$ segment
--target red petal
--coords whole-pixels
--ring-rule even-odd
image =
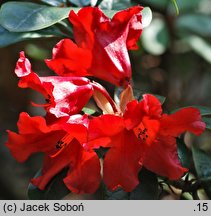
[[[68,157],[64,157],[64,155],[61,157],[56,157],[53,159],[48,156],[45,157],[44,163],[42,171],[42,175],[36,178],[31,179],[31,183],[36,186],[41,190],[44,190],[46,186],[52,178],[58,174],[60,172],[67,166],[69,165],[69,161]]]
[[[111,147],[111,138],[109,137],[101,137],[99,138],[95,138],[97,139],[90,140],[86,143],[83,144],[84,149],[89,150],[97,149],[101,147],[106,147],[104,148]]]
[[[114,190],[118,187],[122,187],[126,191],[130,192],[136,187],[139,182],[137,177],[140,170],[142,166],[141,162],[142,162],[143,151],[142,147],[132,131],[124,130],[112,138],[112,146],[106,154],[104,162],[103,177],[105,183],[109,190]]]
[[[51,89],[51,91],[53,87],[52,86],[49,82],[49,84],[42,85],[40,78],[38,77],[36,73],[34,73],[31,69],[31,65],[30,61],[26,58],[24,52],[20,52],[20,57],[17,62],[16,65],[15,71],[16,75],[20,78],[18,85],[19,87],[24,88],[31,88],[41,93],[42,94],[47,98],[47,94],[48,96],[46,89]]]
[[[32,183],[38,187],[42,190],[45,189],[46,186],[53,177],[66,167],[70,167],[68,172],[67,177],[64,178],[64,182],[69,189],[74,193],[93,193],[98,189],[101,178],[100,173],[100,165],[99,160],[95,152],[88,152],[84,151],[80,144],[75,140],[70,143],[67,148],[55,157],[52,158],[47,156],[45,160],[44,166],[42,170],[42,174],[39,178],[32,179]]]
[[[165,135],[170,135],[176,137],[180,135],[182,133],[186,131],[189,131],[195,134],[195,135],[199,135],[204,131],[206,126],[204,122],[202,121],[201,117],[200,112],[198,109],[194,108],[184,108],[171,115],[163,115],[163,116],[160,121],[161,123],[161,129],[160,134]]]
[[[74,193],[79,193],[77,194],[86,193],[94,193],[98,188],[101,180],[100,169],[100,164],[99,159],[96,154],[95,152],[88,152],[81,149],[80,156],[78,155],[77,161],[74,163],[72,168],[70,167],[67,177],[64,180],[64,182],[69,189]]]
[[[182,177],[187,170],[186,168],[182,167],[178,157],[176,143],[176,139],[172,137],[168,136],[169,137],[165,136],[166,137],[159,137],[159,141],[155,141],[148,150],[145,156],[144,162],[144,166],[148,169],[157,174],[163,176],[170,178],[168,179],[176,180]]]
[[[89,139],[92,140],[103,136],[104,137],[108,136],[108,137],[116,135],[118,133],[124,129],[124,124],[123,119],[119,116],[114,115],[110,114],[107,114],[96,117],[90,121],[89,132]]]
[[[143,103],[140,103],[136,100],[132,100],[134,101],[129,102],[126,106],[125,112],[123,117],[125,122],[125,125],[128,130],[130,130],[137,126],[141,122],[144,115],[143,107]]]
[[[59,75],[64,76],[84,76],[88,75],[87,72],[88,67],[90,67],[91,63],[91,54],[89,50],[80,48],[69,39],[64,39],[57,43],[53,50],[53,54],[52,59],[48,59],[47,58],[46,63],[50,69],[51,68],[54,71]]]
[[[158,99],[154,96],[149,94],[145,94],[143,95],[143,99],[140,103],[136,100],[134,100],[128,103],[125,110],[124,117],[126,128],[129,130],[133,128],[138,126],[142,120],[144,116],[148,116],[151,118],[160,119],[162,112],[161,104]]]
[[[160,101],[154,96],[149,94],[145,94],[144,93],[142,102],[144,105],[144,109],[146,114],[151,117],[154,118],[160,118],[162,113],[162,109]]]
[[[19,132],[20,134],[15,133],[10,131],[8,131],[8,140],[6,144],[6,145],[10,150],[12,154],[19,162],[23,162],[32,154],[38,152],[47,152],[51,151],[54,147],[56,143],[60,138],[64,136],[65,132],[60,129],[62,128],[58,125],[47,126],[45,120],[41,117],[31,117],[26,113],[21,113],[20,116],[18,123]]]
[[[79,115],[74,115],[70,116],[67,122],[63,123],[62,128],[66,131],[73,137],[74,137],[82,144],[86,142],[87,142],[88,136],[88,132],[89,120],[87,115],[82,115],[84,116],[77,114]]]
[[[42,169],[41,176],[38,177],[31,180],[32,184],[33,184],[39,188],[39,189],[44,190],[46,186],[52,178],[56,175],[66,167],[70,166],[70,164],[74,158],[71,158],[72,154],[76,154],[75,155],[78,153],[76,148],[74,148],[74,142],[73,142],[67,146],[62,152],[55,157],[50,157],[49,154],[47,154],[45,155],[44,164]]]
[[[24,57],[26,56],[25,55],[23,51],[21,52],[20,53],[20,57],[17,62],[16,65],[15,72],[18,77],[23,77],[29,75],[31,72],[31,65],[28,59]]]
[[[127,10],[117,13],[112,20],[108,19],[99,8],[95,8],[87,7],[80,10],[77,15],[72,11],[70,12],[69,19],[73,25],[73,29],[76,42],[79,46],[85,49],[89,49],[91,51],[93,60],[91,65],[87,73],[89,75],[95,76],[101,79],[103,79],[116,85],[126,85],[131,78],[131,67],[127,47],[134,48],[135,44],[139,37],[141,33],[142,28],[141,23],[141,15],[138,13],[143,9],[139,7],[133,7]],[[101,63],[103,58],[103,64]]]
[[[112,22],[117,26],[124,26],[128,28],[129,30],[127,38],[127,47],[130,51],[132,49],[137,49],[138,47],[136,43],[139,39],[142,32],[143,27],[142,24],[142,16],[140,12],[143,10],[143,7],[139,6],[135,6],[119,12],[115,14],[113,18],[112,17]]]
[[[110,20],[103,14],[103,13],[99,8],[95,7],[96,8],[91,7],[87,7],[80,10],[79,10],[77,14],[72,10],[69,15],[69,21],[73,24],[74,36],[76,42],[80,47],[85,48],[92,50],[95,42],[95,29],[99,28],[99,24]]]
[[[144,117],[141,122],[137,127],[133,128],[133,130],[137,138],[143,140],[148,147],[154,142],[157,137],[158,134],[160,129],[160,122],[157,120],[151,119],[148,117]],[[147,131],[143,133],[144,130],[146,130]],[[143,134],[140,133],[142,132]]]
[[[86,84],[76,85],[71,81],[71,77],[63,81],[58,80],[54,82],[52,82],[54,88],[52,92],[52,95],[54,100],[52,106],[48,108],[50,109],[48,111],[58,117],[76,114],[77,113],[81,111],[82,109],[86,104],[92,95],[93,93],[93,88],[91,84]]]
[[[20,74],[20,70],[24,71],[25,69],[23,64],[16,63],[19,65],[19,72],[15,72],[20,78],[21,76],[19,83],[19,87],[24,88],[31,88],[41,93],[46,99],[47,103],[43,105],[39,105],[46,108],[46,110],[58,117],[66,116],[78,113],[86,104],[92,95],[93,91],[93,88],[89,80],[85,78],[75,77],[62,77],[54,76],[44,77],[40,77],[34,72],[30,71],[29,70],[27,74],[23,72]],[[18,62],[22,61],[24,53],[22,53],[20,58]],[[24,61],[30,63],[28,59],[27,60],[24,55]]]

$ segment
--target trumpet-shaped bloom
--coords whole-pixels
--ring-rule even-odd
[[[61,41],[54,47],[52,59],[46,60],[47,65],[57,73],[62,76],[94,76],[118,86],[125,86],[131,81],[131,66],[128,51],[129,50],[138,48],[136,43],[139,38],[142,31],[142,22],[141,24],[142,17],[140,12],[143,8],[140,6],[136,6],[116,13],[111,20],[98,8],[88,7],[82,8],[77,14],[73,11],[70,12],[69,19],[73,26],[74,37],[76,44],[68,38]]]
[[[47,124],[44,118],[39,116],[31,117],[26,113],[21,113],[18,123],[19,134],[8,130],[8,140],[6,145],[10,150],[12,155],[20,162],[24,162],[31,155],[38,152],[42,152],[45,154],[44,163],[41,174],[39,177],[32,179],[32,183],[42,190],[44,189],[51,179],[63,169],[68,168],[67,176],[64,178],[64,182],[71,191],[75,193],[94,193],[99,186],[101,180],[99,159],[97,155],[92,149],[88,148],[89,144],[87,138],[87,131],[89,123],[87,116],[73,115],[68,118],[61,118],[52,124]],[[90,140],[91,145],[95,145],[95,142],[105,146],[109,142],[109,138],[101,138],[103,139]]]
[[[171,115],[163,114],[160,102],[153,95],[144,95],[141,102],[133,100],[127,104],[124,113],[106,114],[93,118],[89,121],[88,116],[74,115],[67,117],[60,118],[52,123],[46,123],[45,119],[41,117],[31,117],[26,113],[21,113],[18,123],[19,134],[8,130],[8,140],[6,144],[12,154],[19,162],[23,162],[32,154],[38,152],[44,152],[45,158],[41,176],[34,179],[32,179],[32,183],[42,189],[44,189],[50,180],[63,169],[68,167],[69,169],[67,176],[64,180],[67,187],[74,193],[93,193],[98,187],[101,180],[100,167],[99,159],[94,150],[103,147],[109,148],[105,156],[103,166],[103,179],[107,187],[111,190],[121,187],[126,191],[132,191],[139,182],[137,175],[143,166],[155,173],[169,178],[175,180],[180,178],[188,169],[182,167],[177,154],[176,137],[185,131],[189,131],[197,135],[201,134],[205,128],[204,122],[202,122],[199,110],[192,108],[184,108]]]
[[[201,134],[205,129],[205,123],[202,122],[199,110],[194,108],[184,108],[171,115],[163,114],[162,111],[161,105],[157,98],[151,95],[145,94],[141,102],[134,100],[127,104],[124,113],[118,115],[110,114],[103,115],[93,120],[90,124],[93,129],[94,133],[103,135],[111,138],[110,148],[107,153],[104,160],[103,176],[105,183],[111,191],[121,186],[125,191],[131,191],[136,187],[139,182],[137,176],[142,166],[143,166],[155,173],[175,180],[180,178],[187,170],[186,168],[182,167],[177,154],[176,137],[185,131],[189,131],[196,135]]]
[[[40,77],[32,71],[30,61],[25,57],[24,52],[20,52],[20,57],[17,62],[15,70],[16,75],[20,78],[19,83],[19,87],[24,88],[30,88],[37,91],[43,95],[47,103],[39,106],[43,106],[50,113],[58,117],[66,116],[78,113],[86,104],[92,95],[93,91],[93,88],[88,79],[80,77],[62,77],[56,76]]]

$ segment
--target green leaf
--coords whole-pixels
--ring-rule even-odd
[[[112,8],[114,10],[121,10],[131,7],[131,3],[130,0],[115,0],[117,1],[113,1]]]
[[[158,182],[156,174],[153,173],[143,168],[139,174],[139,179],[140,183],[139,184],[130,194],[130,199],[133,200],[157,200],[159,195],[159,191]]]
[[[143,46],[148,53],[155,55],[160,55],[164,53],[167,50],[169,43],[170,40],[169,35],[166,24],[163,19],[159,18],[154,18],[151,23],[143,32],[141,37]]]
[[[145,28],[150,25],[150,24],[152,20],[152,12],[150,8],[148,7],[144,7],[144,9],[142,11],[142,22],[143,28]]]
[[[190,169],[192,160],[192,156],[191,152],[187,147],[182,139],[178,138],[177,139],[177,146],[178,156],[181,162],[183,167]]]
[[[203,117],[202,119],[206,124],[206,129],[211,130],[211,118],[209,118]]]
[[[39,30],[44,29],[53,25],[68,17],[70,10],[77,12],[80,8],[75,8],[71,7],[67,8],[53,7],[27,2],[8,2],[3,4],[0,11],[0,25],[6,29],[11,32],[24,32],[35,31]],[[146,26],[150,24],[151,18],[151,11],[148,7],[143,10],[143,25]],[[106,15],[111,18],[117,11],[111,10],[104,10]],[[18,11],[18,13],[14,13],[14,11]]]
[[[63,178],[66,176],[67,172],[67,170],[65,169],[55,176],[48,184],[45,190],[41,190],[36,187],[30,183],[28,189],[28,198],[32,200],[45,200],[43,199],[50,200],[57,200],[61,199],[71,192],[69,190],[63,182]],[[41,170],[39,170],[35,176],[35,177],[33,178],[38,177],[41,175]]]
[[[47,4],[56,7],[54,6],[58,7],[63,6],[65,4],[66,0],[40,0],[43,2]]]
[[[194,145],[193,145],[192,149],[193,155],[194,164],[196,169],[197,174],[200,180],[201,178],[202,185],[204,188],[206,192],[210,199],[211,197],[211,179],[211,155],[209,155],[205,152],[201,150]]]
[[[60,21],[68,17],[68,15],[71,9],[73,9],[78,12],[79,8],[63,8],[51,7],[43,5],[36,4],[28,2],[9,2],[2,5],[0,13],[0,24],[9,31],[16,32],[34,31],[46,28],[47,27],[51,26]],[[18,11],[18,13],[14,13],[14,11]]]
[[[85,114],[90,115],[94,114],[96,111],[95,110],[90,108],[84,107],[82,110]]]
[[[179,16],[177,20],[176,21],[176,27],[177,27],[179,31],[184,31],[197,34],[204,37],[211,36],[211,16],[200,14],[186,14],[182,16]]]
[[[97,116],[101,115],[102,113],[99,109],[95,109],[87,107],[84,107],[82,110],[82,112],[88,115]]]
[[[70,2],[78,7],[82,7],[90,5],[90,0],[69,0],[69,2]]]
[[[44,30],[40,30],[36,32],[23,32],[19,33],[15,32],[10,32],[1,26],[0,27],[0,47],[5,47],[12,44],[22,41],[31,39],[44,38],[54,37],[58,36],[62,37],[62,33],[59,33],[56,27],[54,26],[48,28]]]

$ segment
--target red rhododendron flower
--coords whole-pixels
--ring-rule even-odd
[[[202,122],[199,110],[194,108],[184,108],[171,115],[162,114],[162,110],[161,105],[157,98],[151,95],[145,94],[141,102],[133,100],[127,104],[124,113],[116,115],[112,114],[105,114],[91,121],[90,127],[94,133],[99,135],[108,136],[111,138],[110,148],[105,156],[103,174],[104,182],[111,191],[120,186],[126,191],[131,191],[136,187],[139,182],[137,176],[142,166],[162,176],[165,176],[171,179],[178,179],[188,170],[182,166],[178,158],[176,142],[176,137],[185,131],[189,131],[197,135],[201,134],[205,129],[205,123]]]
[[[20,78],[19,87],[24,88],[31,88],[41,93],[45,98],[47,103],[42,105],[46,110],[57,117],[66,116],[78,113],[86,104],[92,95],[93,91],[93,88],[88,79],[80,77],[62,77],[56,76],[40,77],[32,71],[30,61],[25,57],[24,52],[21,52],[19,60],[17,62],[15,70],[16,75]]]
[[[47,65],[57,73],[62,76],[94,76],[112,83],[113,84],[119,86],[126,86],[131,78],[131,67],[128,53],[128,49],[136,49],[137,47],[136,43],[139,38],[142,31],[142,25],[141,21],[142,17],[140,12],[143,8],[140,6],[135,6],[128,9],[116,13],[111,20],[97,7],[86,7],[81,9],[77,14],[73,11],[70,12],[69,17],[70,22],[73,24],[73,31],[76,44],[69,39],[64,39],[57,44],[53,50],[53,56],[51,60],[46,60]]]
[[[96,153],[86,146],[92,145],[96,145],[95,142],[105,146],[110,141],[109,138],[101,138],[94,140],[90,140],[88,143],[87,137],[89,121],[86,115],[85,116],[77,115],[73,115],[68,118],[61,118],[52,124],[48,125],[43,117],[31,117],[26,113],[21,113],[18,123],[19,134],[8,130],[8,140],[6,144],[12,154],[19,162],[23,162],[32,154],[38,152],[45,152],[45,158],[41,176],[34,179],[32,179],[32,183],[42,190],[43,190],[52,178],[62,170],[67,167],[69,168],[68,175],[64,178],[64,182],[71,191],[75,193],[92,193],[96,191],[99,186],[101,180],[99,159]]]

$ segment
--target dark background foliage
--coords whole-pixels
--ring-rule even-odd
[[[176,15],[175,7],[170,0],[115,0],[103,0],[100,6],[105,9],[122,9],[134,4],[139,4],[145,6],[149,6],[153,12],[153,19],[151,24],[144,31],[139,43],[140,49],[136,51],[130,52],[133,70],[134,86],[137,96],[147,92],[164,96],[166,99],[164,106],[166,111],[168,112],[179,107],[195,105],[211,106],[211,8],[211,4],[210,0],[177,0],[180,12],[180,14]],[[42,115],[44,112],[30,105],[30,101],[39,101],[42,99],[37,94],[29,90],[18,89],[17,84],[18,80],[14,74],[14,68],[20,51],[24,50],[31,61],[34,71],[45,76],[53,73],[47,68],[43,61],[44,58],[50,58],[53,46],[66,34],[71,34],[66,30],[61,32],[65,34],[57,34],[57,37],[40,38],[31,40],[23,41],[6,46],[2,31],[0,30],[0,138],[0,199],[27,199],[27,189],[29,181],[41,166],[41,155],[36,155],[29,159],[26,163],[22,164],[17,163],[12,157],[4,144],[7,139],[6,129],[17,130],[16,124],[20,112],[25,111],[33,115]],[[88,5],[90,1],[44,0],[42,1],[29,1],[32,2],[54,6],[81,6]],[[200,139],[196,140],[190,136],[186,136],[186,142],[189,147],[193,142],[200,145],[206,152],[211,153],[211,149],[210,132],[208,130]],[[0,6],[4,3],[9,1],[1,1]],[[60,24],[59,29],[62,29]]]

